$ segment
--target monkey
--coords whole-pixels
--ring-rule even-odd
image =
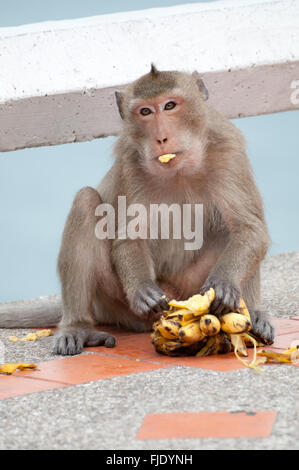
[[[58,260],[58,271],[61,283],[62,317],[55,339],[54,353],[64,355],[80,354],[84,346],[104,345],[111,348],[116,340],[109,334],[95,329],[94,325],[118,325],[137,332],[150,331],[153,323],[168,306],[169,298],[185,299],[214,287],[215,297],[210,311],[218,316],[237,309],[242,295],[247,305],[252,319],[252,333],[270,345],[273,341],[275,331],[269,319],[259,308],[260,296],[260,265],[267,252],[270,240],[264,214],[262,198],[255,182],[243,135],[234,124],[209,105],[207,88],[198,72],[160,71],[153,63],[149,72],[128,85],[124,92],[115,92],[116,103],[122,122],[122,127],[114,148],[115,158],[114,163],[97,188],[87,187],[80,189],[76,195],[65,225]],[[184,240],[175,238],[121,237],[123,226],[119,221],[117,203],[119,196],[125,196],[128,204],[141,204],[147,208],[152,204],[177,204],[180,208],[187,204],[203,204],[203,245],[193,250],[184,250]],[[96,237],[96,227],[102,216],[96,211],[103,204],[109,204],[116,209],[116,237]],[[176,155],[167,163],[161,163],[159,156],[167,154]]]

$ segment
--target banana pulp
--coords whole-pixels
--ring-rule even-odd
[[[239,309],[235,312],[231,312],[223,316],[219,319],[210,313],[210,306],[215,297],[215,290],[212,288],[202,295],[195,295],[184,301],[171,300],[169,303],[170,307],[170,311],[164,311],[159,321],[155,322],[153,326],[152,342],[157,352],[171,356],[188,355],[204,356],[232,351],[247,356],[246,346],[250,344],[250,339],[256,347],[256,341],[250,337],[248,333],[251,328],[251,321],[249,313],[243,298],[241,300]]]
[[[164,154],[159,156],[158,158],[161,163],[167,163],[172,159],[176,157],[176,154],[172,154],[171,153],[167,154]]]

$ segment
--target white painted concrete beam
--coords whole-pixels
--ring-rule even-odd
[[[198,70],[204,76],[210,95],[211,104],[230,118],[282,111],[299,108],[299,2],[295,0],[224,0],[213,3],[190,4],[173,7],[122,13],[72,20],[42,23],[11,28],[0,28],[0,151],[8,151],[20,148],[88,140],[118,133],[121,123],[117,113],[114,98],[114,91],[148,71],[152,60],[160,70],[178,69],[188,71]]]

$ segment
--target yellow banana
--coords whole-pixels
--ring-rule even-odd
[[[188,321],[193,319],[194,321],[195,317],[194,315],[190,310],[186,309],[180,309],[182,308],[178,309],[173,312],[168,313],[167,311],[164,315],[164,316],[167,320],[170,319],[172,320],[181,322],[182,321]]]
[[[172,320],[167,320],[162,317],[160,323],[157,327],[158,331],[160,332],[163,337],[170,339],[174,339],[178,338],[179,330],[181,326],[180,323]]]
[[[244,315],[251,321],[250,313],[249,312],[245,303],[244,299],[242,298],[241,297],[240,304],[240,305],[238,309],[237,309],[239,313],[240,313]]]
[[[207,314],[200,317],[200,328],[203,333],[207,336],[211,336],[215,335],[219,333],[221,327],[220,322],[216,316],[211,314]]]
[[[201,331],[200,326],[198,321],[194,322],[192,322],[185,326],[180,328],[179,333],[179,337],[182,342],[192,343],[200,341],[205,337],[204,333]]]
[[[156,346],[160,346],[169,340],[167,339],[160,334],[158,330],[155,330],[151,335],[152,343]]]
[[[170,300],[169,305],[174,307],[187,309],[191,311],[195,315],[199,315],[204,314],[209,312],[209,308],[215,297],[215,292],[213,288],[211,288],[203,295],[197,294],[191,297],[187,301],[182,301]]]
[[[229,352],[231,349],[231,344],[226,334],[220,331],[217,335],[208,337],[208,339],[205,345],[197,352],[196,356],[199,357],[218,354],[220,353]]]
[[[251,327],[251,323],[249,319],[244,315],[237,313],[233,312],[224,315],[220,318],[221,328],[224,332],[232,334],[238,334],[242,333],[247,332],[249,331]]]

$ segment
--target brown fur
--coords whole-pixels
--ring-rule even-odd
[[[84,188],[77,194],[65,227],[58,265],[62,286],[63,316],[54,352],[65,354],[80,353],[84,344],[94,343],[92,323],[118,324],[139,331],[148,331],[157,315],[168,304],[163,297],[164,292],[186,298],[211,286],[215,287],[216,297],[213,307],[215,313],[220,314],[237,306],[242,294],[252,313],[255,333],[272,342],[273,329],[268,320],[258,312],[259,290],[259,266],[267,250],[269,242],[261,198],[253,177],[243,137],[234,125],[210,107],[205,101],[207,94],[197,74],[190,75],[180,72],[159,72],[153,66],[151,72],[130,85],[124,94],[117,93],[117,103],[124,122],[123,129],[115,147],[116,158],[114,164],[97,189]],[[98,240],[94,232],[96,223],[95,208],[103,201],[116,207],[118,195],[126,195],[128,205],[135,202],[147,206],[151,203],[204,203],[204,244],[200,250],[186,251],[183,246],[184,240]],[[138,114],[136,106],[156,106],[173,94],[183,101],[174,112],[160,112],[145,119]],[[184,149],[182,160],[168,167],[158,166],[152,156],[175,151],[180,146]],[[98,344],[104,343],[101,336]]]

